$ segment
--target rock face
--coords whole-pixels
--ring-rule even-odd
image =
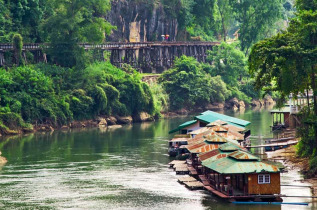
[[[267,105],[275,104],[275,102],[270,95],[266,95],[264,98],[264,104]]]
[[[212,103],[214,104],[209,104],[204,108],[207,110],[222,110],[224,108],[224,104],[222,103]]]
[[[118,123],[121,124],[130,124],[134,121],[133,120],[131,116],[126,116],[122,117],[120,116],[116,116],[117,120]]]
[[[146,112],[140,112],[142,113],[137,114],[139,115],[133,116],[133,121],[136,122],[141,122],[152,121],[154,120],[153,117]]]
[[[101,117],[97,117],[96,121],[97,121],[99,127],[106,127],[107,126],[107,122],[105,118]]]
[[[177,110],[176,113],[180,115],[188,115],[188,110],[187,110],[183,108],[184,109]]]
[[[160,3],[152,3],[149,1],[113,0],[111,2],[111,11],[108,12],[106,18],[114,27],[115,25],[117,29],[113,31],[111,35],[107,37],[107,41],[120,42],[134,42],[153,41],[162,40],[161,35],[169,35],[169,41],[175,41],[177,33],[178,24],[177,20],[166,13],[163,7]]]
[[[107,124],[110,125],[116,125],[117,123],[117,119],[115,117],[111,116],[110,115],[107,119],[106,117]]]

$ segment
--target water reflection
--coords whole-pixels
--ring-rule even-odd
[[[192,118],[163,119],[153,123],[147,123],[124,126],[119,129],[100,129],[68,130],[59,132],[40,134],[33,134],[21,137],[4,138],[0,140],[0,150],[9,161],[0,172],[0,207],[9,209],[16,208],[59,208],[92,209],[188,209],[288,209],[311,209],[312,205],[308,207],[265,205],[238,205],[230,204],[204,191],[189,191],[182,185],[178,184],[176,174],[165,166],[171,159],[166,155],[169,136],[168,131],[185,121]],[[268,123],[272,121],[268,112],[254,112],[247,110],[243,113],[226,112],[230,114],[253,122],[251,129],[255,129],[255,135],[265,135],[269,130]],[[282,175],[282,183],[292,183],[295,177],[301,179],[298,172]],[[298,189],[282,188],[282,194],[299,193]],[[309,190],[300,188],[300,193],[304,195],[310,194]],[[302,202],[308,200],[298,199]]]

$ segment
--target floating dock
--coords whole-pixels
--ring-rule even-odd
[[[185,185],[185,186],[191,190],[195,190],[202,189],[204,188],[204,184],[201,182],[197,180],[193,177],[189,176],[184,176],[186,177],[181,177],[178,179],[178,183],[179,181],[180,183]]]
[[[169,168],[173,168],[174,165],[179,164],[186,164],[186,163],[185,159],[184,161],[182,160],[175,160],[171,161],[168,165],[171,167]]]

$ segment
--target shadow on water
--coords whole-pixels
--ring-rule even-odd
[[[167,155],[168,140],[173,136],[167,132],[192,117],[182,118],[164,119],[154,122],[131,125],[116,129],[90,129],[66,131],[61,131],[43,134],[39,133],[23,136],[0,139],[0,150],[9,162],[0,170],[0,208],[40,208],[111,209],[204,209],[290,209],[289,207],[270,205],[236,205],[228,203],[203,191],[192,191],[188,190],[177,182],[177,177],[174,172],[167,168],[167,163],[172,160]],[[247,110],[243,113],[225,113],[251,121],[256,135],[262,135],[269,130],[271,119],[269,113],[261,111],[255,112]],[[282,183],[292,183],[291,178],[281,178],[286,180]],[[288,193],[298,193],[293,189],[286,189]],[[297,172],[293,176],[297,176],[296,179],[302,179]],[[297,209],[309,209],[313,206]],[[302,191],[305,195],[310,192]]]

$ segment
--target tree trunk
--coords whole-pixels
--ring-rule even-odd
[[[311,80],[311,85],[313,93],[313,107],[314,115],[317,116],[317,101],[316,97],[317,97],[316,93],[317,93],[316,87],[315,74],[315,67],[316,66],[312,65]],[[317,128],[316,124],[317,122],[314,120],[316,120],[314,116],[313,121],[314,119],[313,125],[312,125],[315,131],[315,140],[317,146]]]
[[[316,94],[317,92],[316,87],[315,72],[315,68],[314,66],[310,67],[312,68],[311,77],[311,85],[313,93],[313,103],[314,113],[316,117],[317,115],[317,100],[316,96],[317,98]]]
[[[225,23],[224,18],[225,18],[222,11],[221,10],[218,4],[218,8],[221,18],[222,24],[223,38],[224,42],[226,42],[226,33],[225,24],[224,21]]]

